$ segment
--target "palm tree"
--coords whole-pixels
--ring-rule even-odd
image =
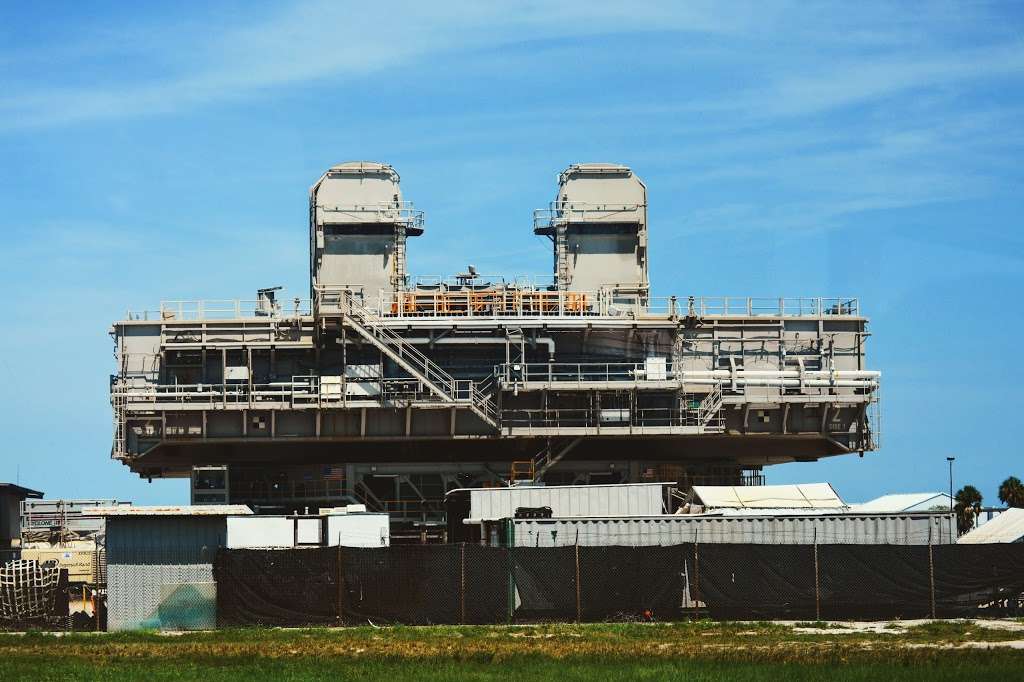
[[[998,497],[1006,506],[1020,508],[1024,507],[1024,484],[1021,480],[1014,476],[1010,476],[1001,484],[998,490]]]
[[[954,498],[955,502],[954,508],[956,512],[957,519],[958,533],[961,535],[969,531],[974,527],[975,521],[981,509],[982,496],[978,489],[970,485],[966,485],[957,492]]]

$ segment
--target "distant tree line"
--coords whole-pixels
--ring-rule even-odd
[[[958,532],[963,535],[974,527],[982,506],[983,497],[979,490],[971,485],[966,485],[956,492],[954,499],[954,508],[957,520]],[[1008,507],[1024,508],[1024,485],[1018,477],[1010,476],[999,486],[998,497],[1001,502]]]

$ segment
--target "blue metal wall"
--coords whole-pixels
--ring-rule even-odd
[[[164,630],[211,629],[216,626],[216,589],[212,572],[212,563],[219,547],[224,546],[226,538],[226,521],[224,517],[200,516],[190,517],[182,516],[116,517],[107,520],[108,612],[108,630],[158,629]]]

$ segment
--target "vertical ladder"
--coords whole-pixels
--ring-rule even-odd
[[[406,284],[406,245],[407,241],[406,228],[404,223],[398,222],[395,226],[394,241],[392,263],[392,273],[391,280],[392,284],[396,290],[400,290],[404,288]]]
[[[556,269],[557,284],[559,289],[563,291],[567,290],[570,282],[567,225],[564,219],[559,217],[555,226],[555,247]]]
[[[112,394],[113,417],[114,425],[114,439],[112,451],[112,458],[121,459],[127,456],[127,419],[126,414],[127,400],[125,384],[121,379],[117,379],[114,383]]]

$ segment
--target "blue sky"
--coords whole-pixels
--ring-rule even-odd
[[[0,480],[19,480],[52,496],[111,496],[147,503],[184,501],[188,487],[181,481],[142,482],[108,458],[111,432],[106,380],[114,367],[107,328],[129,308],[154,307],[161,299],[251,297],[256,287],[281,284],[298,296],[307,289],[306,192],[325,167],[346,159],[389,161],[402,173],[404,194],[427,212],[427,233],[410,247],[410,271],[449,274],[472,262],[484,273],[548,273],[548,245],[530,232],[531,211],[552,199],[557,173],[571,162],[608,161],[631,165],[649,186],[652,283],[658,295],[858,296],[871,319],[870,364],[884,373],[882,450],[872,454],[769,469],[770,483],[828,480],[850,501],[890,492],[946,489],[946,454],[957,456],[956,483],[974,483],[992,503],[998,483],[1010,473],[1024,477],[1016,396],[1024,381],[1018,351],[1024,332],[1024,238],[1021,231],[1024,134],[1024,11],[1018,3],[603,3],[545,3],[264,3],[7,3],[0,10],[0,221],[5,330],[1,337]]]

